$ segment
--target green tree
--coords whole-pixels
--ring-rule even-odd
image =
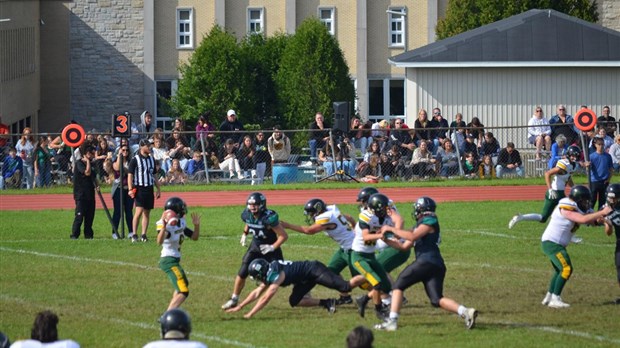
[[[225,115],[228,108],[237,108],[240,115],[244,115],[245,111],[242,106],[244,97],[248,95],[248,85],[247,80],[243,78],[244,74],[244,57],[235,37],[218,26],[214,26],[189,59],[188,63],[181,64],[179,68],[182,77],[179,81],[176,95],[172,98],[171,105],[176,113],[185,120],[195,120],[200,113],[210,110],[214,116],[213,123],[217,125],[222,118],[217,115]]]
[[[281,126],[287,128],[306,129],[312,121],[316,112],[320,111],[324,113],[326,120],[330,120],[332,113],[332,103],[336,101],[344,101],[353,102],[355,96],[354,88],[344,56],[336,39],[332,36],[318,19],[314,18],[304,21],[289,40],[283,53],[276,79],[278,97],[282,108],[282,114],[286,123]],[[307,138],[307,134],[297,133],[296,138],[298,144]]]
[[[280,105],[276,92],[275,78],[278,70],[282,54],[290,37],[283,33],[278,33],[273,36],[266,38],[262,35],[253,34],[246,37],[242,43],[241,47],[245,58],[245,75],[249,82],[250,93],[246,101],[251,109],[250,114],[245,115],[244,122],[262,125],[261,129],[268,129],[278,123],[279,123]],[[252,101],[247,100],[251,97]]]
[[[517,0],[507,1],[485,0],[451,0],[448,4],[445,18],[439,20],[436,29],[436,36],[438,40],[444,39],[461,33],[526,11],[532,9],[551,9],[591,22],[596,22],[598,19],[597,1],[583,0]]]

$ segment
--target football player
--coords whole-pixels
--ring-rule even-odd
[[[260,283],[258,287],[249,294],[238,306],[230,308],[226,312],[237,312],[247,305],[258,299],[258,301],[250,311],[244,315],[244,318],[249,319],[266,306],[275,295],[280,287],[294,285],[289,301],[291,307],[300,306],[304,307],[321,306],[327,309],[330,314],[336,312],[336,299],[325,299],[321,300],[305,296],[318,284],[342,292],[347,293],[351,291],[351,284],[330,270],[322,263],[318,261],[288,261],[276,260],[269,262],[265,259],[259,258],[252,261],[249,266],[249,275]]]
[[[355,227],[355,237],[352,245],[351,262],[355,270],[364,277],[374,291],[370,292],[377,316],[382,317],[386,314],[388,308],[389,300],[388,294],[391,292],[391,285],[388,277],[383,267],[376,259],[375,254],[377,241],[381,238],[380,230],[383,225],[395,226],[389,213],[390,205],[388,197],[379,193],[375,193],[369,197],[367,205],[368,209],[363,210],[359,215],[358,221]],[[360,316],[363,317],[367,300],[360,299],[357,303]]]
[[[402,250],[390,247],[382,240],[378,240],[376,244],[377,255],[376,256],[377,261],[383,268],[386,272],[390,283],[394,283],[393,278],[389,275],[392,271],[407,261],[411,253],[410,249]],[[360,202],[360,211],[368,210],[368,198],[379,191],[373,187],[364,187],[358,194],[357,201]],[[388,213],[395,227],[402,229],[404,225],[404,221],[398,211],[392,200],[389,200],[389,208]],[[365,313],[365,308],[370,299],[375,294],[372,290],[371,292],[356,298],[356,303],[360,314],[363,318]],[[386,299],[389,295],[385,294],[381,297]],[[407,302],[406,298],[404,301]]]
[[[245,285],[245,281],[248,275],[248,267],[251,262],[258,258],[264,258],[270,262],[276,260],[283,260],[283,256],[281,246],[288,238],[286,231],[280,223],[278,215],[274,210],[267,209],[267,202],[265,196],[259,192],[252,192],[247,199],[247,206],[241,214],[241,218],[245,224],[244,231],[239,242],[242,246],[246,246],[246,241],[247,235],[251,233],[253,238],[251,243],[243,257],[241,265],[235,280],[232,296],[221,308],[226,310],[237,306],[240,294]]]
[[[582,185],[577,185],[572,188],[568,198],[562,198],[552,214],[551,219],[542,236],[542,249],[546,256],[550,259],[554,269],[548,291],[541,304],[554,308],[565,308],[571,306],[564,302],[560,296],[565,285],[572,273],[573,269],[571,261],[566,249],[566,247],[570,241],[573,234],[581,224],[590,224],[595,223],[600,218],[612,212],[611,206],[606,206],[601,210],[595,213],[591,213],[590,204],[590,190],[586,187]]]
[[[614,210],[607,215],[603,221],[605,226],[605,231],[608,236],[610,236],[615,232],[616,239],[615,258],[615,263],[616,267],[618,283],[620,287],[620,184],[615,183],[608,186],[606,190],[606,204]],[[620,306],[620,297],[613,301]]]
[[[187,208],[186,204],[181,198],[175,197],[171,197],[166,201],[162,217],[156,222],[157,230],[157,236],[156,241],[162,248],[159,266],[166,274],[170,280],[174,288],[173,295],[168,307],[169,310],[179,307],[185,300],[189,294],[188,284],[188,280],[184,271],[180,264],[181,254],[180,249],[185,237],[195,241],[199,239],[201,217],[198,213],[194,212],[191,216],[194,229],[192,230],[187,227],[185,216],[187,213]],[[168,223],[169,217],[165,215],[167,210],[172,210],[176,215],[177,221],[174,225]]]
[[[404,290],[417,283],[422,282],[432,305],[457,314],[465,320],[466,327],[469,329],[474,328],[477,312],[474,308],[468,308],[449,298],[443,296],[443,284],[446,272],[446,267],[439,249],[440,239],[440,228],[436,212],[436,203],[430,197],[420,197],[414,204],[412,216],[416,222],[413,232],[383,225],[379,234],[387,243],[395,248],[404,249],[414,248],[416,257],[415,261],[406,267],[398,277],[394,285],[390,312],[388,318],[374,327],[379,330],[395,331],[398,327],[397,323],[402,303]],[[399,238],[405,239],[404,243],[400,242]]]
[[[178,308],[166,311],[159,320],[161,328],[161,340],[148,343],[142,348],[207,348],[205,344],[197,341],[190,341],[189,338],[192,328],[190,316],[186,312]]]
[[[327,268],[339,275],[345,267],[349,267],[352,276],[356,275],[350,263],[350,256],[352,243],[355,235],[354,235],[352,226],[357,222],[351,216],[341,213],[336,205],[326,205],[324,201],[317,198],[308,201],[304,207],[304,212],[308,226],[303,226],[295,225],[281,220],[281,223],[284,228],[293,230],[304,234],[313,235],[323,231],[338,244],[340,248],[334,252]],[[338,305],[352,303],[352,297],[347,293],[341,295],[337,302]]]
[[[548,189],[545,195],[545,199],[542,214],[531,213],[527,214],[516,214],[510,221],[508,226],[510,230],[520,221],[536,221],[545,223],[551,215],[561,199],[565,197],[565,186],[573,187],[574,185],[571,174],[579,168],[579,160],[581,156],[581,149],[577,146],[573,146],[568,147],[565,158],[558,160],[555,167],[545,172],[544,177]],[[573,237],[572,241],[575,243],[581,242],[581,238]]]

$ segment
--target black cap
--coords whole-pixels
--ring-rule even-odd
[[[145,146],[150,146],[152,144],[152,140],[148,139],[141,139],[139,143],[139,145],[140,147]]]

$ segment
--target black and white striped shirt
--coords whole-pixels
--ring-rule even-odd
[[[128,172],[133,174],[133,185],[145,187],[154,186],[155,174],[155,164],[154,159],[151,155],[145,157],[138,153],[131,161],[129,165]]]

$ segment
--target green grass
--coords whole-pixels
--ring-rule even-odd
[[[448,269],[444,290],[445,295],[480,310],[478,327],[470,331],[465,330],[462,319],[432,307],[419,284],[405,292],[410,302],[402,311],[399,330],[393,333],[375,332],[375,347],[443,347],[560,346],[607,347],[620,345],[620,307],[608,303],[620,294],[613,262],[614,240],[604,235],[601,228],[583,228],[578,232],[584,239],[584,244],[568,246],[575,270],[562,296],[572,308],[555,310],[541,306],[551,271],[550,263],[541,252],[539,239],[544,228],[543,224],[523,222],[513,230],[507,230],[507,222],[515,212],[539,212],[542,203],[536,202],[443,203],[438,210],[442,231],[442,250]],[[109,239],[110,228],[102,211],[97,212],[95,223],[95,240],[68,240],[73,210],[51,210],[39,212],[0,212],[3,227],[0,236],[0,329],[13,340],[27,338],[36,312],[49,308],[60,315],[60,337],[76,339],[84,347],[139,347],[159,336],[156,318],[165,310],[172,293],[168,280],[157,267],[160,249],[155,242],[137,244]],[[290,288],[282,288],[271,304],[251,320],[243,320],[242,313],[225,314],[219,308],[227,299],[244,250],[237,242],[243,228],[239,216],[242,206],[215,208],[189,208],[203,215],[201,240],[184,242],[182,264],[188,273],[191,294],[183,306],[193,317],[193,338],[204,342],[210,347],[250,346],[263,347],[342,347],[347,333],[357,325],[373,326],[377,321],[372,313],[363,320],[352,305],[342,306],[333,316],[318,308],[290,308],[287,303]],[[292,260],[318,259],[326,263],[335,249],[335,243],[323,235],[307,236],[292,231],[283,249],[285,257]],[[284,220],[303,224],[302,208],[298,206],[273,207]],[[398,204],[408,226],[412,225],[410,204]],[[318,286],[312,294],[317,297],[335,296],[335,292]],[[340,208],[351,215],[355,213],[356,205],[345,205]],[[244,296],[254,285],[248,282]],[[159,217],[161,209],[152,213]],[[357,288],[354,295],[363,293]]]

